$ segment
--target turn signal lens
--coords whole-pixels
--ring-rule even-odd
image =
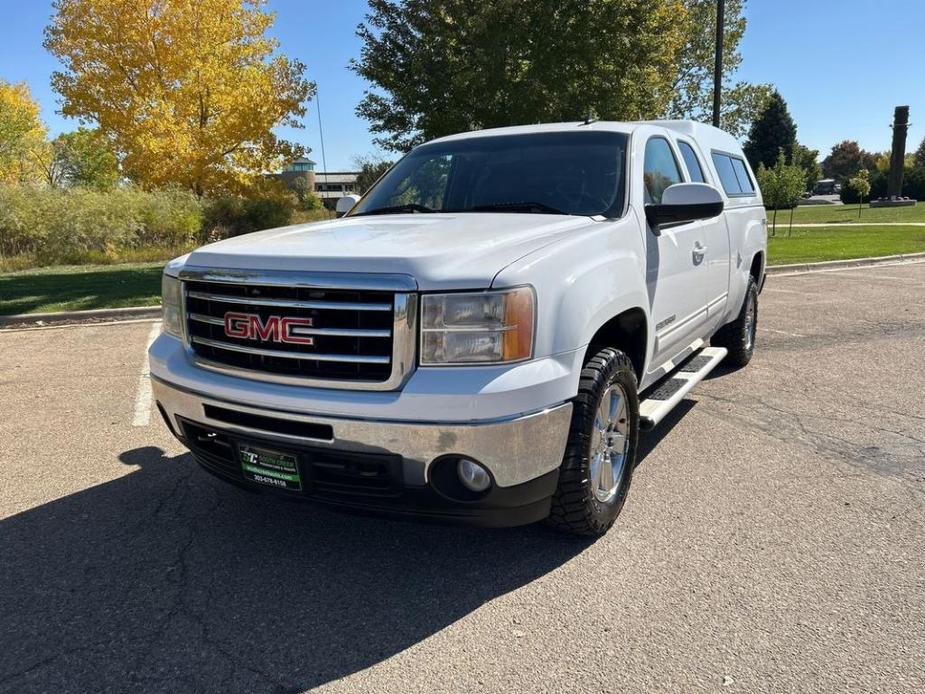
[[[425,365],[440,365],[513,362],[530,358],[532,354],[535,316],[535,295],[531,286],[492,292],[427,295],[422,296],[422,320],[421,363]]]

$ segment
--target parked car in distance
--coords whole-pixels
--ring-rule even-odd
[[[498,526],[541,521],[577,535],[601,535],[616,521],[630,488],[641,431],[655,427],[720,361],[739,368],[750,362],[755,346],[758,300],[766,265],[766,215],[754,176],[734,137],[710,126],[688,121],[552,123],[465,133],[428,142],[410,151],[361,198],[343,202],[341,219],[264,231],[213,243],[167,264],[163,282],[163,332],[149,349],[153,390],[166,424],[208,472],[243,487],[350,508]]]
[[[835,195],[841,193],[841,185],[836,182],[835,179],[821,179],[815,184],[813,191],[813,195]]]

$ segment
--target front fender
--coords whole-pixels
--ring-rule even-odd
[[[537,329],[535,355],[542,357],[586,347],[597,330],[615,316],[629,309],[641,308],[649,321],[649,305],[645,282],[645,255],[639,228],[634,215],[618,220],[593,223],[587,228],[530,254],[510,265],[496,276],[492,286],[500,287],[532,284],[537,291]],[[647,354],[651,352],[651,345],[647,345]]]

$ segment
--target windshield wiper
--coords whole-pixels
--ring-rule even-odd
[[[487,211],[510,212],[519,212],[549,214],[569,215],[570,214],[541,202],[524,201],[504,202],[473,206],[460,211],[489,212]]]
[[[405,204],[383,207],[365,211],[359,213],[353,216],[389,214],[414,213],[414,212],[427,213],[432,213],[437,211],[421,204],[413,203],[407,203]]]

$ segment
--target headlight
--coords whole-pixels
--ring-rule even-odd
[[[182,306],[182,292],[180,280],[165,273],[162,278],[162,331],[182,339],[183,329]]]
[[[531,286],[514,289],[488,292],[422,295],[422,316],[421,365],[431,365],[511,362],[531,358],[534,333],[535,295]]]

